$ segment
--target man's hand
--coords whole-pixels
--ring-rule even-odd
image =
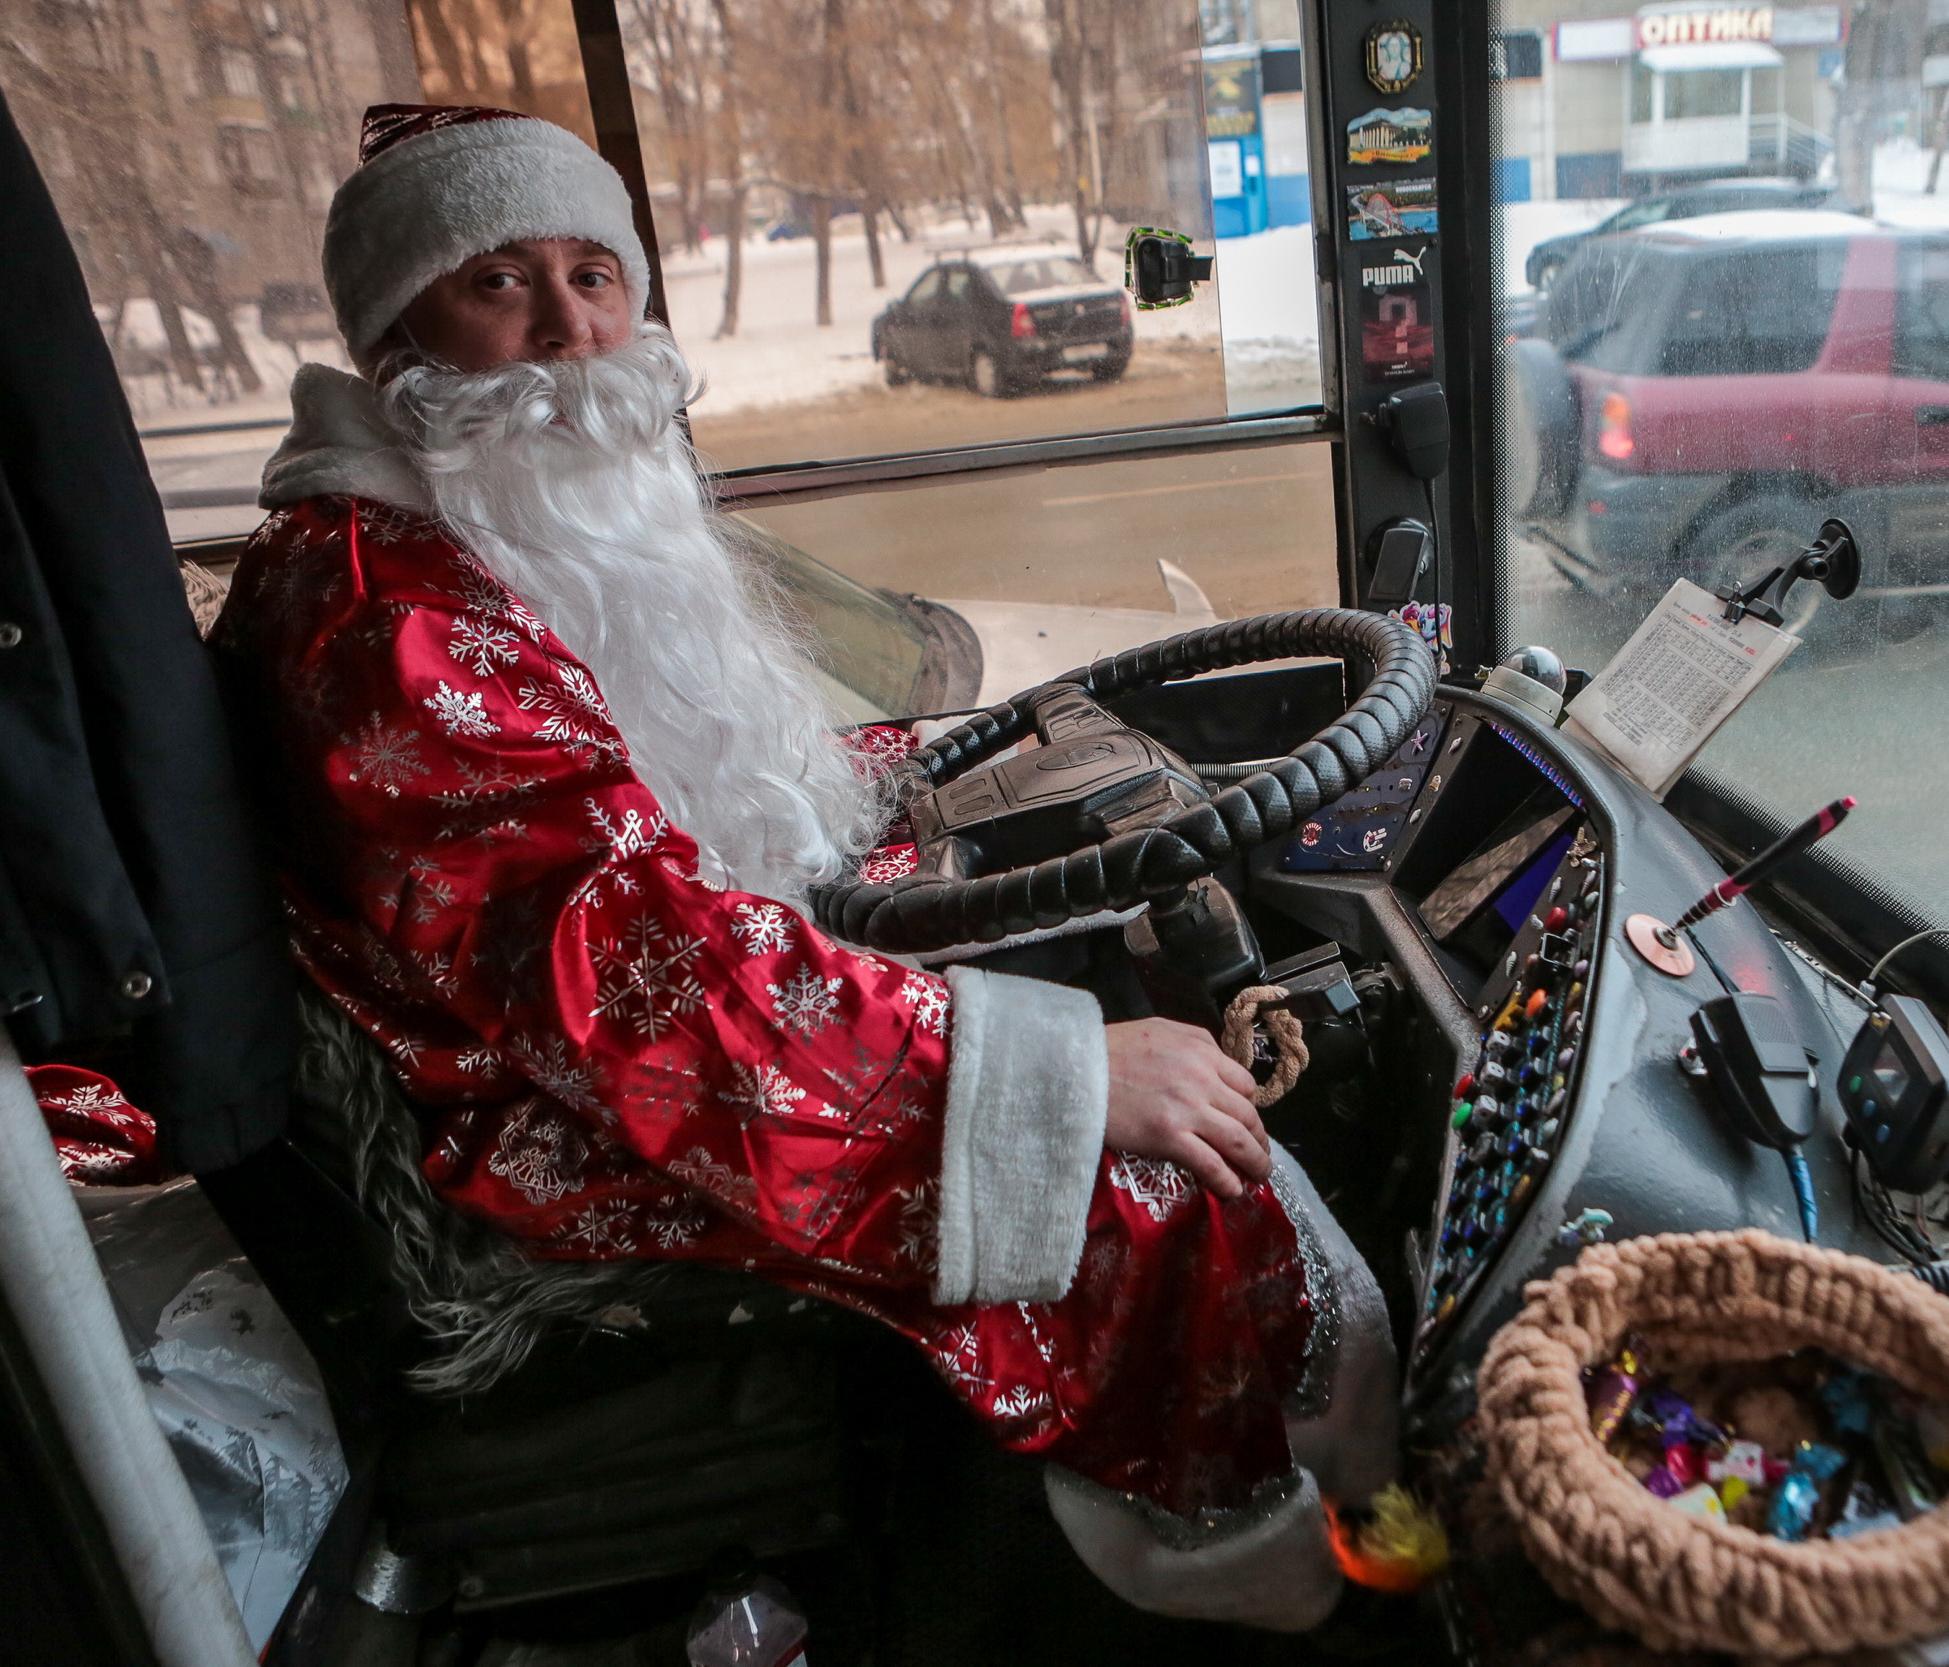
[[[1270,1144],[1250,1096],[1255,1086],[1251,1073],[1224,1054],[1210,1034],[1191,1025],[1159,1017],[1107,1025],[1109,1087],[1105,1147],[1178,1163],[1221,1198],[1232,1199],[1271,1173]]]

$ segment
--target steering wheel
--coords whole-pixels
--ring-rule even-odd
[[[813,888],[810,900],[818,924],[849,942],[902,953],[998,939],[1105,910],[1121,910],[1169,896],[1246,852],[1286,834],[1382,764],[1431,704],[1438,675],[1434,657],[1416,630],[1383,614],[1323,607],[1230,621],[1153,643],[1077,668],[975,715],[903,761],[897,787],[923,847],[920,871],[889,883],[850,881]],[[1183,762],[1097,704],[1210,671],[1288,657],[1352,655],[1370,662],[1375,675],[1344,715],[1259,773],[1211,795]],[[1102,830],[1063,854],[1022,848],[1048,845],[1053,822]],[[989,762],[1032,728],[1044,745],[997,764]]]

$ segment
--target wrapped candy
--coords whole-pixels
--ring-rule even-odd
[[[1802,1444],[1794,1456],[1792,1470],[1804,1472],[1813,1478],[1817,1483],[1829,1480],[1840,1472],[1848,1462],[1847,1454],[1833,1447],[1819,1443],[1810,1442]]]
[[[1791,1468],[1779,1483],[1769,1507],[1768,1530],[1777,1538],[1798,1542],[1806,1538],[1811,1529],[1820,1504],[1821,1484],[1838,1475],[1848,1462],[1847,1455],[1831,1446],[1809,1442],[1797,1449]]]
[[[1638,1390],[1638,1362],[1634,1351],[1627,1347],[1621,1350],[1612,1364],[1598,1373],[1586,1390],[1593,1431],[1607,1447],[1616,1435],[1636,1401]]]
[[[1783,1478],[1773,1496],[1767,1518],[1768,1531],[1778,1539],[1794,1542],[1804,1540],[1810,1531],[1819,1502],[1819,1487],[1813,1476],[1794,1468]]]
[[[1766,1481],[1766,1452],[1757,1442],[1741,1440],[1732,1442],[1724,1454],[1707,1462],[1705,1472],[1706,1478],[1715,1482],[1737,1479],[1748,1487],[1760,1485]]]
[[[1729,1513],[1749,1494],[1751,1484],[1740,1475],[1727,1475],[1719,1482],[1719,1493],[1725,1508]]]
[[[1674,1498],[1685,1490],[1685,1485],[1664,1464],[1652,1468],[1643,1478],[1643,1486],[1655,1496],[1666,1499]]]
[[[1666,1447],[1688,1442],[1714,1447],[1723,1445],[1727,1439],[1726,1433],[1716,1425],[1699,1415],[1690,1402],[1670,1389],[1654,1388],[1645,1392],[1639,1407],[1640,1417],[1661,1431]]]
[[[1841,1370],[1832,1374],[1820,1390],[1820,1399],[1826,1409],[1831,1429],[1839,1435],[1864,1436],[1868,1434],[1876,1408],[1874,1385],[1866,1375],[1854,1370]]]
[[[1664,1457],[1665,1467],[1683,1487],[1690,1488],[1708,1477],[1709,1472],[1697,1448],[1680,1443],[1667,1447]]]
[[[1670,1502],[1677,1508],[1697,1517],[1716,1520],[1724,1520],[1725,1508],[1717,1492],[1708,1484],[1701,1483],[1675,1496]]]

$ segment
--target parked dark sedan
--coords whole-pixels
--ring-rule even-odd
[[[1028,390],[1056,371],[1080,371],[1102,381],[1114,381],[1126,371],[1133,347],[1132,310],[1119,287],[1098,277],[1079,259],[1050,248],[1012,246],[945,256],[923,273],[904,297],[890,305],[872,324],[872,349],[892,387],[916,378],[960,381],[989,398]]]
[[[1815,207],[1825,204],[1832,193],[1827,188],[1788,178],[1731,178],[1682,187],[1639,197],[1588,229],[1542,240],[1529,253],[1525,267],[1526,281],[1538,292],[1547,291],[1566,262],[1590,239],[1635,230],[1670,221],[1745,210]]]

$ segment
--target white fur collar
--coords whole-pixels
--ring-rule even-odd
[[[375,389],[361,378],[316,362],[299,368],[291,389],[292,421],[289,431],[264,468],[259,505],[269,510],[316,496],[354,496],[422,513],[428,508],[425,491],[380,414]]]

